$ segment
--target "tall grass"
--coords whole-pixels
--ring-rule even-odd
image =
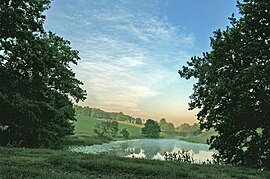
[[[57,151],[53,150],[37,149],[11,148],[6,148],[0,147],[0,179],[11,178],[75,178],[152,178],[270,178],[270,171],[261,171],[245,168],[238,168],[230,166],[206,165],[191,164],[169,161],[160,161],[141,159],[122,158],[113,156],[84,154],[68,152],[69,151]]]

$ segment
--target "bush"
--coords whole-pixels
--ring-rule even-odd
[[[129,132],[125,129],[127,128],[123,128],[121,132],[120,132],[126,140],[127,139],[129,138]]]

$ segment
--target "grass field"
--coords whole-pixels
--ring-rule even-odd
[[[74,130],[75,135],[69,137],[67,140],[66,144],[69,145],[87,145],[100,144],[103,142],[98,139],[95,138],[94,131],[95,126],[101,122],[101,121],[97,119],[79,115],[79,116],[76,117],[77,121],[77,122],[73,123],[75,124],[75,132]]]
[[[71,136],[67,141],[66,145],[87,145],[100,144],[103,142],[101,141],[95,137],[94,130],[95,126],[105,120],[106,119],[102,119],[92,118],[87,116],[81,115],[77,115],[77,122],[75,122],[75,135]],[[187,141],[201,143],[206,143],[206,140],[210,138],[211,136],[217,134],[213,131],[208,131],[210,132],[204,132],[199,135],[195,136],[187,136],[189,137],[180,136],[175,133],[170,134],[162,132],[160,133],[160,137],[163,138],[174,138]],[[130,135],[129,134],[129,139],[137,139],[144,138],[144,137],[141,133],[141,128],[145,127],[144,126],[144,125],[135,124],[122,121],[118,121],[119,125],[119,131],[120,131],[124,128],[126,128]],[[122,134],[118,133],[117,137],[112,140],[123,140]]]
[[[120,158],[120,157],[100,155],[94,155],[68,152],[68,151],[41,149],[9,148],[0,147],[0,179],[21,179],[25,178],[54,179],[68,178],[73,179],[96,178],[167,178],[171,179],[178,178],[194,178],[198,179],[209,178],[266,178],[270,178],[270,171],[262,171],[246,168],[241,168],[229,166],[208,165],[188,164],[170,161],[161,161],[141,159]]]
[[[92,118],[87,116],[81,115],[77,115],[77,122],[75,122],[75,135],[71,136],[67,141],[68,146],[69,145],[87,145],[100,144],[103,142],[98,139],[95,136],[94,130],[95,126],[105,120],[106,119],[102,119]],[[144,137],[141,133],[141,128],[145,127],[144,126],[144,125],[135,124],[122,121],[118,121],[119,125],[119,131],[120,131],[124,128],[126,128],[130,135],[129,134],[129,139],[137,139],[144,138]],[[161,132],[160,135],[161,138],[169,138],[172,137],[168,134]],[[118,135],[112,140],[123,140],[122,134],[118,133]]]
[[[98,119],[80,115],[77,116],[77,121],[75,124],[75,134],[78,135],[83,135],[94,136],[94,130],[95,126],[103,121],[105,121],[105,119]],[[121,131],[125,127],[130,134],[130,138],[143,138],[143,136],[141,133],[141,128],[144,126],[142,125],[135,124],[124,122],[118,121],[119,125],[119,131]],[[119,137],[120,139],[121,135],[119,133],[117,137]]]

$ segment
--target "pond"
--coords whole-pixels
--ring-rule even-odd
[[[193,143],[185,141],[174,139],[135,139],[131,140],[119,141],[114,141],[109,143],[105,143],[101,145],[83,146],[71,146],[67,149],[74,152],[78,152],[94,154],[105,153],[111,155],[115,155],[124,157],[139,158],[155,159],[160,160],[165,160],[168,155],[173,154],[180,154],[184,152],[189,154],[192,158],[194,163],[201,163],[207,161],[212,161],[212,155],[217,152],[209,149],[209,145],[200,143]]]

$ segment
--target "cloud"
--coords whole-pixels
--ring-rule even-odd
[[[102,108],[106,110],[122,111],[135,115],[142,114],[146,116],[155,115],[145,112],[140,105],[144,99],[157,97],[162,94],[162,90],[167,87],[176,82],[177,71],[180,59],[186,59],[187,55],[187,49],[193,45],[193,36],[182,31],[181,27],[173,25],[163,14],[159,14],[155,1],[113,1],[101,1],[97,0],[89,1],[72,1],[70,0],[64,1],[63,0],[52,4],[52,12],[48,11],[48,18],[49,22],[46,26],[53,31],[63,35],[67,39],[71,41],[74,48],[80,51],[81,60],[78,66],[72,66],[78,78],[84,82],[84,88],[87,90],[88,98],[83,104]],[[54,18],[50,19],[50,13]]]

